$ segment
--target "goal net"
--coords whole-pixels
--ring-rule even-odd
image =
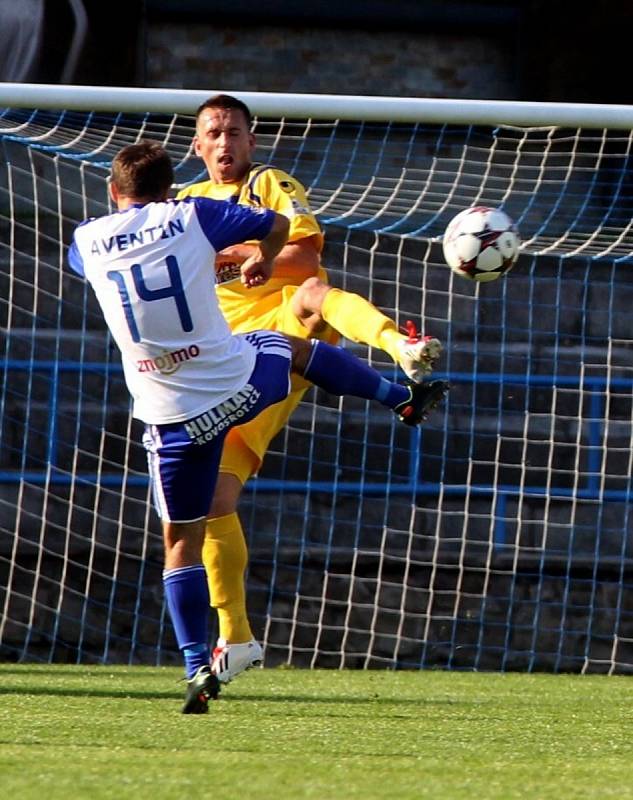
[[[447,402],[419,431],[407,429],[374,405],[311,391],[273,445],[258,477],[248,483],[240,511],[249,544],[248,606],[255,632],[266,648],[266,663],[324,667],[505,669],[633,672],[633,528],[631,516],[633,358],[630,321],[633,304],[633,176],[630,108],[537,107],[349,98],[276,97],[240,94],[256,112],[257,160],[274,163],[303,182],[326,235],[324,259],[332,284],[364,295],[401,324],[410,318],[446,344],[437,374],[453,385]],[[83,662],[174,663],[179,660],[162,598],[162,545],[158,520],[151,507],[139,422],[132,420],[118,356],[91,292],[64,262],[73,228],[83,219],[108,212],[107,177],[112,155],[122,146],[147,137],[163,142],[175,161],[178,187],[205,177],[202,163],[192,154],[193,110],[209,93],[134,91],[131,103],[111,91],[44,93],[19,101],[0,87],[0,182],[0,322],[4,363],[0,399],[0,659]],[[481,286],[454,275],[442,260],[440,238],[452,215],[473,204],[503,207],[517,223],[525,246],[508,277]],[[391,378],[399,373],[384,353],[345,343]]]

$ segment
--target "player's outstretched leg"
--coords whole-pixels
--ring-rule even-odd
[[[375,400],[394,411],[402,422],[409,425],[417,425],[424,421],[428,413],[437,406],[448,391],[449,383],[440,380],[424,383],[403,385],[386,380],[375,370],[342,348],[332,346],[321,341],[312,340],[310,354],[302,372],[305,378],[332,394],[339,395],[350,395]]]
[[[364,343],[372,347],[381,349],[390,355],[400,366],[410,380],[420,382],[431,374],[435,361],[441,356],[442,346],[438,338],[418,334],[415,324],[409,320],[406,324],[406,335],[400,332],[395,322],[386,316],[371,303],[360,295],[329,286],[316,277],[310,277],[300,286],[292,301],[293,311],[306,327],[313,332],[320,330],[319,325],[324,322],[347,339],[351,341]]]

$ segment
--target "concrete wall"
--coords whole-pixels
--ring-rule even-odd
[[[395,31],[385,32],[321,28],[270,26],[236,26],[164,22],[148,24],[147,34],[146,85],[156,87],[205,88],[229,91],[261,91],[510,99],[517,96],[516,44],[499,36],[476,35]]]

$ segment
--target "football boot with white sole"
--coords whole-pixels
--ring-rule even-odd
[[[408,338],[400,341],[398,345],[398,362],[402,369],[410,380],[416,383],[420,383],[426,377],[430,375],[443,350],[441,342],[435,337],[419,335],[415,324],[407,320],[406,327]]]
[[[263,659],[263,652],[259,643],[253,639],[247,642],[231,644],[222,639],[218,639],[217,644],[212,653],[211,670],[221,683],[228,683],[244,671],[256,666],[261,666]]]

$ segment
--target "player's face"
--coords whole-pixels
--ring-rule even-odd
[[[208,108],[204,110],[198,120],[194,145],[196,155],[203,160],[212,180],[217,183],[231,183],[241,180],[247,172],[251,164],[252,153],[255,146],[255,137],[250,132],[245,118],[242,112],[237,109]]]

